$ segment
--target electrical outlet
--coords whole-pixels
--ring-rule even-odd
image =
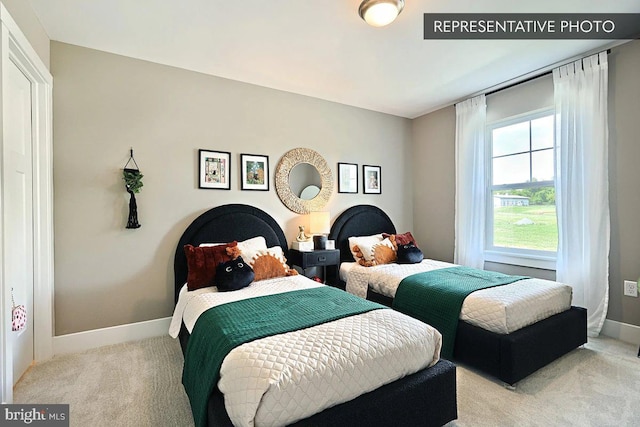
[[[637,282],[624,280],[624,294],[625,296],[638,297],[638,291]]]

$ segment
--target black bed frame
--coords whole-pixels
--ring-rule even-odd
[[[351,425],[384,426],[394,425],[403,426],[441,426],[457,418],[456,383],[455,365],[447,360],[440,360],[436,365],[413,374],[349,401],[330,408],[294,424],[298,426],[342,426]],[[175,301],[187,278],[187,263],[183,248],[187,244],[197,245],[208,242],[226,242],[236,240],[240,241],[259,236],[264,236],[268,246],[281,246],[286,256],[288,255],[287,240],[278,223],[267,213],[257,208],[241,204],[230,204],[213,208],[199,216],[188,227],[177,244],[174,262],[175,286]],[[213,426],[232,426],[224,405],[222,393],[216,388],[208,402],[208,425]],[[189,335],[183,323],[180,335],[180,342],[184,353]]]
[[[495,377],[508,384],[512,385],[565,354],[587,342],[587,316],[586,309],[572,306],[570,309],[509,334],[499,334],[488,331],[463,321],[459,321],[453,355],[454,360],[478,369]],[[388,215],[376,206],[368,205],[358,205],[346,210],[335,220],[328,238],[334,240],[337,248],[341,250],[341,262],[354,262],[349,247],[348,238],[354,236],[364,236],[382,233],[396,234],[396,229]],[[393,305],[391,298],[368,290],[367,299],[389,306]]]

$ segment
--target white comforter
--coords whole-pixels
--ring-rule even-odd
[[[531,278],[504,285],[473,292],[465,299],[461,310],[460,319],[487,330],[501,334],[510,333],[570,308],[572,297],[572,289],[569,285],[541,279]],[[402,279],[412,274],[454,266],[454,264],[426,259],[417,264],[387,264],[371,267],[363,267],[355,263],[343,263],[340,270],[341,278],[346,281],[346,290],[365,299],[368,287],[380,294],[393,298]]]
[[[230,352],[222,364],[218,386],[224,395],[226,409],[235,426],[265,426],[286,425],[358,396],[436,363],[439,359],[441,336],[437,330],[416,320],[389,309],[379,309],[301,330],[265,338],[241,345]],[[261,281],[239,291],[219,293],[213,287],[189,292],[183,287],[170,326],[170,336],[177,337],[183,319],[188,330],[192,331],[198,316],[210,307],[239,299],[321,286],[301,275]]]

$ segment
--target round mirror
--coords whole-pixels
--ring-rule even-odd
[[[322,184],[320,175],[315,167],[308,163],[300,163],[292,168],[289,175],[289,186],[293,194],[304,200],[312,200],[319,192]],[[316,194],[313,194],[314,188],[308,188],[313,187],[317,188]]]
[[[304,214],[317,210],[321,210],[327,203],[333,190],[333,175],[324,158],[314,150],[303,148],[297,148],[289,151],[283,155],[276,168],[275,177],[276,192],[283,203],[291,210],[297,213]]]

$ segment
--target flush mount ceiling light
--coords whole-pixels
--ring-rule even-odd
[[[364,0],[361,4],[358,11],[361,18],[371,26],[380,27],[387,25],[394,21],[399,14],[403,10],[404,4],[404,0]]]

